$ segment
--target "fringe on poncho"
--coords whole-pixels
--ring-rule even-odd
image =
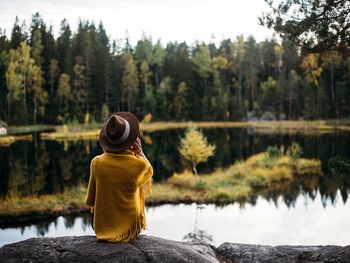
[[[119,153],[105,153],[94,158],[91,163],[89,184],[86,199],[86,204],[94,208],[94,229],[98,240],[103,240],[113,242],[126,242],[138,236],[142,230],[147,228],[144,205],[145,201],[145,197],[151,193],[151,177],[153,174],[153,169],[148,160],[140,156],[136,155],[131,150],[127,150]]]

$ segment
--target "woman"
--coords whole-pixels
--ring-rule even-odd
[[[146,195],[150,193],[151,176],[154,170],[143,153],[140,139],[138,138],[139,134],[139,125],[137,119],[132,113],[126,112],[119,112],[112,115],[102,127],[99,136],[99,142],[105,153],[95,157],[91,162],[90,169],[90,177],[86,199],[86,204],[92,208],[93,212],[93,226],[97,239],[112,242],[126,242],[138,236],[143,229],[146,229],[146,222],[144,208],[144,199]]]

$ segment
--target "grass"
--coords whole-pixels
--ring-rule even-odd
[[[22,216],[35,213],[37,214],[44,213],[51,213],[65,210],[75,208],[81,208],[84,204],[84,200],[86,192],[86,188],[82,186],[70,189],[58,194],[52,195],[33,196],[21,197],[9,197],[0,201],[0,217],[13,216]]]
[[[17,141],[24,141],[22,140],[31,141],[32,139],[32,135],[23,135],[13,136],[9,135],[11,136],[0,136],[0,147],[6,147]]]
[[[330,133],[336,131],[350,131],[350,126],[348,122],[332,121],[272,121],[250,122],[243,121],[241,122],[154,122],[140,123],[140,130],[149,132],[156,131],[174,129],[185,129],[194,124],[197,128],[252,128],[257,133],[265,133],[269,134],[278,133],[284,133],[293,134],[297,133],[308,134],[315,134]],[[82,139],[97,139],[99,134],[99,130],[102,124],[96,124],[85,126],[84,124],[56,126],[56,131],[51,133],[42,133],[41,138],[45,140],[60,140],[69,139],[73,140]]]
[[[64,125],[60,126],[56,126],[56,131],[51,133],[41,133],[40,135],[42,140],[68,140],[97,139],[99,134],[99,129],[94,128],[90,128],[89,126],[84,127],[83,125],[74,126],[70,125]]]
[[[226,169],[218,169],[212,173],[199,176],[195,176],[189,171],[174,175],[165,182],[153,184],[152,195],[145,201],[150,204],[193,202],[210,203],[228,203],[237,201],[242,203],[249,200],[252,196],[262,194],[267,190],[281,190],[288,182],[292,182],[296,177],[312,175],[322,176],[321,165],[319,160],[300,158],[296,160],[286,154],[276,157],[271,157],[268,153],[264,152],[253,156],[246,160],[232,165]],[[72,189],[67,190],[60,194],[39,196],[17,197],[7,198],[0,201],[0,223],[2,218],[17,216],[24,216],[32,214],[53,213],[70,209],[87,209],[84,200],[86,189],[83,185]]]
[[[173,129],[185,129],[194,124],[197,128],[249,128],[253,129],[255,133],[268,134],[293,134],[298,133],[308,135],[331,133],[335,131],[341,131],[350,132],[350,123],[347,121],[329,120],[331,121],[322,120],[308,121],[303,121],[265,121],[253,122],[243,121],[233,122],[229,121],[213,122],[152,122],[140,123],[140,130],[149,132]],[[71,123],[67,125],[39,125],[17,126],[12,126],[8,127],[8,135],[14,135],[41,132],[41,139],[46,140],[85,140],[97,139],[100,131],[102,124],[94,122],[90,124]],[[1,145],[9,145],[4,143]]]
[[[35,125],[31,125],[13,126],[9,126],[7,129],[7,133],[10,135],[25,134],[39,132],[51,131],[55,130],[55,125],[49,125],[37,124]]]
[[[248,201],[252,196],[261,193],[269,189],[277,189],[285,186],[285,183],[292,182],[297,176],[312,175],[322,175],[320,160],[308,159],[302,159],[294,160],[290,156],[286,155],[271,159],[266,153],[261,153],[251,157],[243,162],[239,162],[225,169],[219,169],[210,174],[205,174],[198,177],[187,171],[182,174],[175,174],[165,182],[157,184],[154,190],[148,201],[151,203],[160,203],[184,201],[218,203],[224,203],[237,201],[242,202]]]

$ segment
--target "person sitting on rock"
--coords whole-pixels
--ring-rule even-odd
[[[141,141],[139,137],[139,124],[137,118],[131,112],[119,112],[111,115],[101,129],[99,136],[99,142],[105,153],[95,157],[91,162],[90,169],[90,176],[86,198],[86,204],[91,207],[93,214],[93,218],[92,225],[96,235],[97,240],[113,242],[126,242],[137,237],[142,230],[146,229],[146,222],[144,206],[145,196],[151,193],[151,178],[153,174],[153,168],[143,153],[142,148]]]

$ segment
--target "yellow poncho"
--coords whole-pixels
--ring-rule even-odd
[[[143,229],[146,229],[146,222],[144,208],[144,201],[145,195],[150,193],[151,177],[153,173],[153,169],[149,162],[144,158],[135,154],[129,150],[118,153],[105,153],[94,158],[91,162],[90,173],[90,177],[86,199],[86,204],[94,208],[94,222],[93,224],[97,239],[113,242],[126,242],[138,236]]]

